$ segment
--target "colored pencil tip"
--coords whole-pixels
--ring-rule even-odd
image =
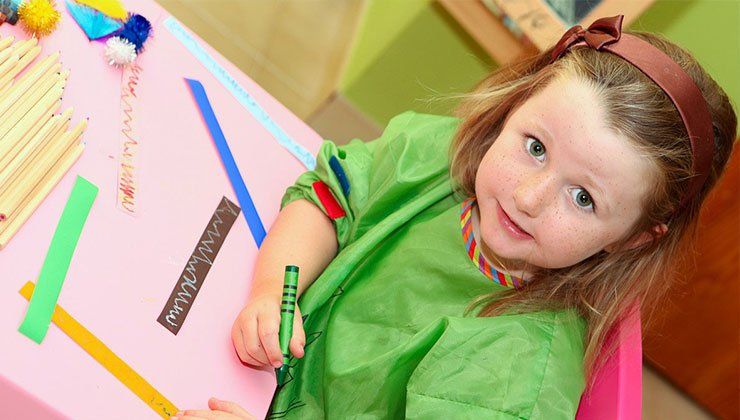
[[[284,384],[285,378],[288,368],[287,364],[283,364],[280,368],[276,369],[277,382],[278,386],[282,386]]]

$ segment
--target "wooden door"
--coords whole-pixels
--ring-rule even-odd
[[[727,171],[717,188],[709,198],[701,215],[696,248],[696,264],[684,264],[685,278],[673,288],[665,305],[657,312],[655,324],[644,331],[644,357],[647,362],[700,404],[722,419],[740,419],[740,367],[738,363],[740,350],[740,217],[739,183],[740,173],[740,152],[735,150]]]

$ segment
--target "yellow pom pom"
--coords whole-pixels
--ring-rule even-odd
[[[55,9],[53,0],[26,0],[19,6],[18,13],[20,19],[29,33],[39,36],[44,36],[49,34],[56,28],[61,16],[59,12]]]

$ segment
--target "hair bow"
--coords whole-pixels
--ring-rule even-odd
[[[592,48],[599,50],[604,46],[618,41],[621,36],[621,27],[624,16],[622,14],[617,16],[601,18],[595,21],[585,30],[579,25],[574,26],[565,32],[552,51],[551,62],[556,60],[569,48],[575,44],[583,40]]]

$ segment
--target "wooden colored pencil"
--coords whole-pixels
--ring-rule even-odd
[[[7,155],[13,157],[4,157],[2,169],[0,169],[0,172],[4,172],[10,170],[12,171],[14,164],[19,157],[19,153],[21,153],[32,139],[41,131],[53,131],[54,124],[58,123],[59,115],[49,118],[45,118],[36,123],[33,129],[33,132],[24,137],[22,141],[18,142],[12,150]],[[47,126],[51,124],[51,128]]]
[[[21,120],[14,128],[10,130],[0,143],[0,169],[4,168],[12,157],[11,153],[15,148],[18,142],[33,129],[37,127],[40,119],[46,120],[50,119],[52,114],[61,106],[61,88],[55,87],[48,92]],[[49,112],[50,108],[53,111]]]
[[[0,40],[0,50],[4,50],[11,45],[12,45],[15,39],[14,36],[8,36],[1,39]]]
[[[26,183],[31,180],[24,178],[32,164],[38,164],[39,156],[49,155],[48,154],[54,144],[58,143],[64,134],[65,130],[58,130],[52,129],[53,133],[42,140],[36,149],[32,151],[13,174],[7,179],[6,184],[9,188],[20,183]],[[2,194],[3,188],[0,188],[0,194]],[[65,128],[68,124],[64,124]]]
[[[42,125],[61,107],[61,92],[55,92],[51,89],[48,97],[44,97],[31,108],[27,113],[17,120],[15,124],[6,131],[0,142],[0,163],[4,159],[9,152],[19,140],[19,137],[29,132],[43,119]],[[56,94],[58,98],[53,98]]]
[[[30,38],[28,39],[21,39],[16,42],[12,45],[12,47],[16,52],[20,52],[27,44],[30,40]],[[23,53],[19,53],[20,56]]]
[[[14,86],[5,92],[5,96],[17,95],[19,91],[22,91],[32,84],[41,76],[49,72],[50,67],[56,69],[55,72],[58,72],[61,67],[61,63],[56,60],[51,60],[47,57],[37,63],[20,77],[14,82],[16,82]]]
[[[11,214],[16,210],[15,204],[19,202],[33,185],[53,166],[70,146],[78,141],[86,125],[86,120],[84,120],[71,131],[61,133],[61,136],[48,142],[34,157],[18,177],[24,182],[19,182],[7,189],[0,192],[0,213]]]
[[[51,129],[49,134],[42,138],[38,145],[32,146],[32,150],[30,150],[27,156],[21,159],[15,159],[11,165],[19,161],[18,167],[2,182],[0,182],[0,192],[7,186],[12,185],[17,182],[22,182],[20,175],[36,158],[39,154],[53,142],[57,142],[68,128],[73,109],[69,108],[62,114],[58,116]]]
[[[3,170],[2,162],[8,163],[9,159],[13,159],[18,152],[25,144],[28,140],[34,136],[51,120],[55,118],[55,114],[61,106],[61,97],[58,101],[52,103],[51,107],[34,122],[30,125],[29,129],[25,133],[21,133],[22,137],[15,142],[15,146],[9,151],[7,156],[0,156],[0,170]]]
[[[32,94],[35,99],[31,100],[30,105],[33,106],[40,99],[38,96],[40,92],[42,96],[47,93],[53,87],[59,84],[65,85],[67,81],[62,79],[58,73],[53,73],[42,78],[35,84],[24,90],[23,95],[13,95],[13,97],[17,97],[8,109],[1,113],[2,117],[0,121],[0,137],[12,127],[16,124],[19,119],[23,117],[28,110],[28,99]],[[0,106],[5,106],[5,103]]]
[[[59,143],[55,144],[51,144],[40,153],[36,158],[34,162],[27,166],[20,176],[21,182],[15,183],[0,193],[0,213],[5,214],[6,218],[10,218],[20,209],[19,206],[27,195],[53,166],[57,162],[59,157],[63,154],[65,149],[62,149],[62,144]],[[62,141],[68,140],[68,133],[65,133]]]
[[[10,72],[20,59],[17,53],[13,52],[8,59],[6,59],[0,67],[0,81],[6,78],[5,76],[9,74]]]
[[[43,73],[59,59],[59,52],[55,52],[35,64],[15,83],[20,86],[21,82],[25,82],[27,78],[31,78]],[[21,59],[19,56],[17,61],[15,63],[13,68],[7,70],[5,74],[0,72],[0,86],[2,86],[13,79],[17,73],[16,70],[16,66]],[[19,87],[15,88],[10,89],[12,90],[23,89]],[[21,68],[17,70],[20,72]]]
[[[86,118],[67,132],[73,112],[71,108],[55,116],[61,105],[61,98],[70,70],[61,71],[60,52],[55,52],[34,63],[41,51],[37,38],[16,41],[13,37],[0,38],[0,215],[0,250],[4,247],[41,203],[83,152],[85,146],[79,141],[87,125]]]
[[[29,119],[32,119],[47,109],[44,105],[60,98],[62,94],[62,82],[58,80],[51,80],[55,83],[51,88],[46,90],[46,92],[42,92],[42,96],[31,105],[30,109],[18,107],[11,110],[0,124],[0,158],[2,158],[2,148],[5,143],[5,139],[9,137],[11,132],[18,133],[18,126],[28,122]],[[56,95],[56,99],[51,97]],[[25,127],[26,130],[30,127]]]
[[[41,181],[46,174],[60,161],[60,159],[75,141],[75,136],[73,132],[65,132],[60,140],[50,143],[36,158],[26,169],[20,177],[24,181],[20,183],[16,183],[0,193],[0,213],[4,213],[8,218],[20,209],[19,206],[29,193],[30,190]]]
[[[29,157],[34,154],[38,147],[50,138],[56,127],[61,120],[62,115],[55,115],[32,136],[26,136],[27,140],[19,142],[16,151],[10,152],[15,155],[4,168],[0,168],[0,189],[5,188],[9,178],[10,178],[28,161]]]
[[[26,49],[25,48],[22,50],[23,54],[21,55],[19,51],[20,58],[19,62],[16,67],[20,68],[19,72],[24,68],[40,54],[42,47],[38,45],[33,45]]]
[[[0,102],[0,114],[4,113],[6,109],[16,102],[21,95],[42,76],[49,71],[50,68],[61,68],[61,64],[57,62],[58,56],[51,55],[38,62],[16,82],[11,88],[4,92],[5,97]]]
[[[20,204],[21,209],[19,210],[6,221],[7,225],[3,227],[0,222],[0,249],[2,249],[37,208],[44,199],[56,185],[81,155],[84,149],[84,145],[78,144],[73,147],[43,179],[27,196],[24,201]]]
[[[31,48],[36,46],[37,45],[38,39],[34,37],[32,37],[25,41],[16,43],[16,51],[20,57],[23,57]]]
[[[54,128],[51,135],[56,138],[58,134],[66,131],[70,123],[74,108],[68,108],[61,114],[59,114],[61,118],[57,123]]]
[[[3,120],[0,124],[0,136],[2,136],[20,121],[20,120],[51,88],[61,82],[60,74],[52,74],[30,88],[26,94],[21,96],[7,113],[2,114]]]
[[[31,47],[28,40],[21,40],[17,42],[16,42],[9,48],[12,52],[13,53],[18,55],[19,59],[21,59],[24,55]]]
[[[9,80],[11,83],[13,79],[25,69],[28,65],[32,61],[37,57],[41,50],[41,46],[36,46],[22,56],[16,64],[3,79],[8,80],[0,83],[6,84]]]
[[[15,73],[13,77],[18,74],[25,68],[40,54],[42,47],[40,46],[34,46],[25,52],[21,57],[15,68]]]
[[[26,41],[27,40],[20,39],[22,40],[18,40],[8,47],[15,53],[18,53],[21,48],[22,48]],[[22,54],[18,54],[19,58],[23,55]]]
[[[35,135],[41,128],[47,124],[50,119],[52,119],[61,106],[61,98],[56,101],[51,103],[50,107],[45,110],[36,120],[30,119],[28,121],[28,130],[24,132],[20,132],[20,139],[18,133],[14,133],[12,137],[9,137],[10,141],[9,140],[6,145],[2,145],[2,150],[7,150],[7,151],[5,156],[0,156],[0,169],[4,168],[5,166],[18,150],[19,143],[24,142],[27,137]]]
[[[0,52],[0,64],[4,63],[11,55],[13,51],[13,50],[8,48],[1,51]]]
[[[4,91],[4,95],[0,98],[0,118],[4,118],[4,116],[8,114],[8,110],[12,108],[28,90],[32,89],[36,85],[42,80],[52,76],[53,75],[58,75],[57,71],[61,68],[61,64],[57,62],[43,72],[36,73],[32,78],[28,78],[22,81],[19,81],[10,88]]]
[[[35,73],[39,71],[44,72],[40,69],[48,69],[50,66],[59,61],[60,52],[58,51],[45,57],[41,60],[33,65],[26,74],[23,75],[18,81],[19,83],[25,79],[30,77]]]
[[[79,157],[85,148],[79,141],[79,135],[73,131],[65,133],[59,144],[64,144],[66,148],[57,159],[52,161],[41,158],[30,177],[35,181],[28,183],[24,183],[24,189],[16,191],[22,195],[20,200],[15,199],[12,206],[3,206],[0,212],[6,212],[6,222],[0,222],[0,247],[4,246],[17,230],[39,205],[66,172]]]
[[[73,108],[69,108],[62,113],[58,115],[60,118],[56,120],[49,136],[49,141],[55,141],[59,139],[64,132],[66,132],[69,127],[73,110]]]
[[[30,128],[25,132],[13,132],[6,142],[0,143],[0,153],[5,153],[5,155],[0,155],[0,170],[15,156],[11,154],[15,152],[19,142],[23,142],[26,137],[35,135],[53,116],[54,112],[61,106],[61,99],[55,103],[51,104],[51,108],[48,109],[48,112],[44,112],[36,121],[30,121]]]
[[[66,86],[66,80],[67,74],[51,73],[53,74],[46,74],[39,79],[38,82],[30,86],[25,92],[13,105],[10,109],[10,112],[4,113],[4,115],[8,115],[8,118],[13,118],[13,116],[24,115],[30,108],[37,101],[50,89],[57,84],[61,84],[62,87]]]

